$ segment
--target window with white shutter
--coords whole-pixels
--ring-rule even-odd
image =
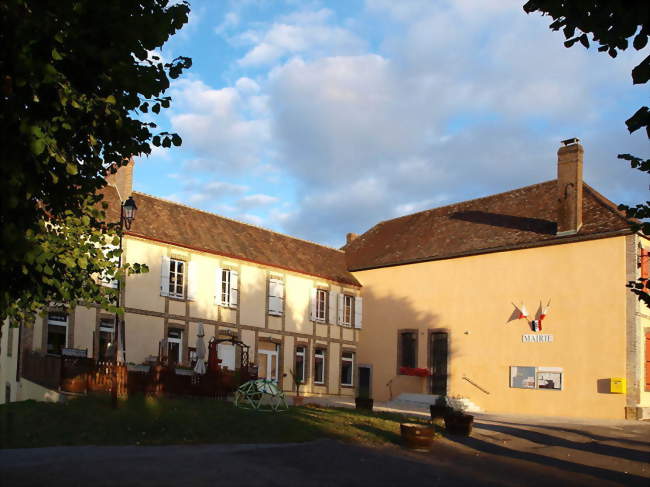
[[[160,296],[169,296],[169,292],[170,264],[170,258],[162,255],[161,268],[161,275]]]
[[[119,264],[120,257],[118,254],[119,246],[115,245],[111,242],[112,243],[107,243],[103,250],[104,255],[108,258],[113,265],[117,268]],[[102,286],[114,288],[118,288],[118,279],[112,279],[108,277],[106,271],[104,271],[100,282]],[[111,271],[110,276],[114,275]]]
[[[340,294],[334,291],[330,291],[328,298],[328,322],[333,325],[337,323],[337,299]]]
[[[321,289],[315,289],[314,298],[312,302],[313,314],[313,320],[319,322],[324,322],[326,321],[328,301],[328,291]]]
[[[238,304],[238,272],[231,269],[221,269],[221,305],[232,308],[236,308]]]
[[[356,297],[354,300],[354,327],[360,329],[362,328],[362,311],[363,301],[362,297]]]
[[[282,316],[283,312],[284,292],[284,284],[283,280],[271,278],[269,281],[268,311],[269,314],[275,316]]]
[[[186,266],[186,262],[171,258],[173,259],[169,259],[169,278],[168,293],[169,297],[184,298],[184,289],[187,271]]]

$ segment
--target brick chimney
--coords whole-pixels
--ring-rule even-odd
[[[359,236],[358,234],[354,233],[347,233],[346,237],[347,243],[348,244],[349,244]]]
[[[114,174],[111,169],[107,170],[106,180],[108,185],[116,188],[119,194],[120,199],[123,203],[132,193],[134,160],[132,156],[126,165],[119,167]]]
[[[563,141],[558,153],[557,183],[558,199],[557,232],[558,236],[572,235],[578,232],[582,225],[583,185],[583,158],[584,150],[578,138],[572,138]]]

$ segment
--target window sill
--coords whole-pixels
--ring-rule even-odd
[[[355,387],[355,386],[351,384],[349,385],[341,384],[341,388],[350,389],[354,389]]]
[[[184,297],[174,296],[168,295],[170,296],[166,296],[171,300],[176,301],[180,301],[184,302],[188,300]]]
[[[269,316],[277,317],[281,317],[284,315],[281,313],[272,313],[271,312],[267,313]]]

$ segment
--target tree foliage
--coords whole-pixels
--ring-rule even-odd
[[[191,60],[182,56],[166,63],[153,53],[188,21],[189,6],[186,2],[170,5],[168,0],[4,0],[0,5],[0,143],[0,179],[3,183],[0,204],[0,319],[28,314],[52,303],[94,302],[110,307],[113,295],[93,279],[98,274],[110,277],[146,270],[140,265],[125,266],[119,271],[114,261],[118,251],[111,245],[117,236],[118,224],[107,219],[101,193],[107,171],[124,165],[132,155],[151,153],[151,144],[167,147],[182,143],[178,135],[165,132],[155,133],[156,123],[141,120],[143,111],[157,113],[170,106],[170,98],[163,95],[172,79],[191,66]]]
[[[631,46],[638,51],[647,50],[650,33],[650,1],[643,0],[528,0],[523,7],[526,13],[539,12],[543,15],[550,15],[553,20],[549,27],[555,31],[562,30],[565,37],[565,47],[571,47],[577,43],[588,49],[592,43],[597,44],[599,52],[606,52],[613,58]],[[627,217],[637,219],[631,225],[633,231],[650,235],[650,200],[633,206],[619,205],[619,209],[626,212]],[[625,123],[630,133],[644,128],[650,140],[650,109],[644,105],[628,118]],[[650,80],[650,55],[648,55],[631,71],[632,83],[643,84]],[[646,279],[628,282],[628,287],[643,301],[650,306],[650,282]],[[629,154],[619,154],[618,158],[629,162],[630,166],[646,174],[650,173],[650,159],[645,159]]]

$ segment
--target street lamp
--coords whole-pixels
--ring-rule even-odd
[[[133,221],[134,221],[137,210],[137,206],[131,195],[127,200],[121,203],[121,208],[119,232],[119,245],[118,268],[121,268],[122,258],[123,239],[124,229],[130,230]],[[116,311],[115,318],[114,338],[115,346],[115,353],[113,359],[113,371],[111,397],[113,409],[117,408],[118,400],[118,392],[117,390],[118,382],[117,378],[119,357],[121,351],[120,342],[120,320],[119,315]],[[121,290],[121,279],[117,279],[117,288],[116,305],[119,309],[120,304]]]

